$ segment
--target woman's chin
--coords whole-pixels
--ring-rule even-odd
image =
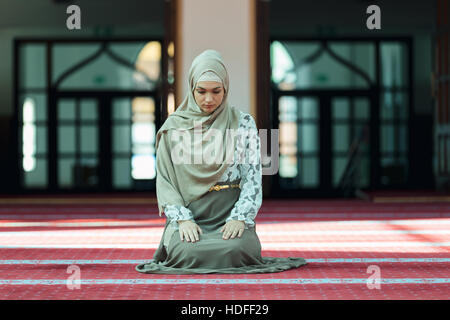
[[[206,107],[202,109],[203,111],[209,114],[215,111],[216,108],[212,107]]]

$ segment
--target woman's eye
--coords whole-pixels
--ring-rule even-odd
[[[204,94],[207,92],[203,91],[196,91],[200,94]],[[214,94],[218,94],[222,91],[213,91]]]

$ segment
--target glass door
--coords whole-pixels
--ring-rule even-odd
[[[370,99],[367,97],[357,97],[340,96],[331,98],[331,131],[332,135],[331,146],[331,160],[332,172],[331,183],[333,188],[337,188],[344,183],[343,180],[346,174],[351,174],[352,185],[358,188],[367,188],[370,184],[370,151],[369,147],[370,139],[370,132],[369,128],[370,122]]]
[[[320,108],[318,97],[304,97],[284,96],[279,98],[279,132],[280,138],[279,183],[281,188],[286,189],[311,188],[318,188],[320,185],[320,120],[319,114]]]
[[[123,96],[117,97],[105,96],[94,98],[66,97],[57,99],[57,185],[59,189],[108,191],[106,190],[148,189],[154,187],[156,174],[155,151],[155,98],[146,96]]]
[[[278,174],[276,178],[280,193],[290,194],[331,195],[337,191],[349,176],[352,181],[352,185],[361,188],[369,186],[371,177],[370,149],[370,133],[369,129],[371,98],[362,96],[337,96],[330,92],[325,95],[323,91],[320,96],[281,96],[278,100],[278,125],[280,132],[280,165]]]
[[[101,144],[105,142],[100,139],[99,103],[99,99],[91,98],[64,97],[57,100],[57,180],[58,188],[63,189],[96,189],[101,185],[99,169],[101,156],[100,154]]]
[[[140,96],[134,97],[116,97],[111,99],[112,115],[110,123],[110,128],[112,136],[111,141],[111,183],[113,189],[154,189],[156,176],[156,155],[155,148],[156,126],[156,102],[154,97]]]
[[[57,192],[62,191],[118,191],[155,190],[154,138],[156,129],[161,125],[161,116],[165,114],[165,95],[169,87],[162,76],[166,66],[168,52],[160,40],[137,39],[85,40],[19,40],[15,41],[15,49],[18,62],[15,71],[17,82],[15,96],[17,127],[17,186],[23,191]]]
[[[280,130],[280,166],[278,175],[274,176],[271,190],[279,196],[307,197],[312,196],[339,196],[359,189],[406,188],[411,177],[411,107],[411,80],[409,67],[411,43],[408,39],[392,38],[369,38],[315,39],[294,37],[290,39],[272,40],[270,46],[272,109],[272,128]]]

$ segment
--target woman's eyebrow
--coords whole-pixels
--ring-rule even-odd
[[[197,85],[197,89],[207,90],[205,88],[198,86]],[[211,90],[217,89],[220,89],[222,87],[218,86],[220,87],[216,87]]]

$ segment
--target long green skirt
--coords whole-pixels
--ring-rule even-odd
[[[306,264],[305,259],[299,257],[295,258],[262,257],[260,241],[256,233],[256,227],[252,227],[245,230],[240,238],[224,240],[220,231],[239,197],[240,189],[232,188],[208,193],[201,198],[191,203],[188,207],[193,213],[195,221],[204,232],[200,236],[200,240],[194,243],[180,240],[180,234],[167,220],[160,244],[154,255],[153,260],[136,266],[137,271],[143,273],[168,274],[198,274],[221,273],[231,274],[268,273],[279,272],[298,267]]]

